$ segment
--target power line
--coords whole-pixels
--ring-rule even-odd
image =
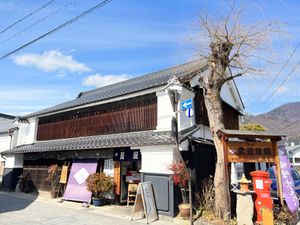
[[[275,90],[274,88],[274,91],[264,100],[267,100],[277,93],[278,89],[279,91],[280,89],[289,78],[291,77],[298,67],[300,63],[297,64],[297,66],[296,64],[292,70],[280,84]]]
[[[25,48],[49,35],[54,33],[67,26],[75,22],[85,16],[89,14],[95,10],[106,5],[107,4],[113,0],[106,0],[99,3],[88,10],[75,17],[61,25],[49,31],[33,40],[27,43],[12,51],[0,57],[0,60],[2,60],[11,55]]]
[[[3,34],[4,33],[11,28],[24,20],[40,11],[45,8],[53,2],[56,0],[50,0],[52,1],[48,1],[48,2],[37,9],[28,14],[7,27],[0,31],[0,34]]]
[[[2,45],[14,38],[20,35],[28,30],[29,30],[34,26],[35,26],[40,23],[44,21],[48,18],[49,18],[54,15],[58,13],[62,10],[68,7],[76,2],[76,0],[72,0],[56,10],[51,12],[51,13],[39,19],[33,23],[26,27],[20,31],[10,36],[4,40],[0,42],[0,45]]]
[[[274,89],[270,95],[263,99],[264,104],[262,105],[265,106],[269,103],[267,101],[275,95],[285,83],[293,74],[296,70],[299,67],[300,63],[297,63],[293,68],[291,71],[277,87],[275,88]],[[285,68],[293,57],[299,48],[300,46],[300,41],[296,46],[291,53],[288,58],[282,66],[279,72],[278,72],[276,77],[273,81],[273,83],[274,83],[276,79]]]
[[[274,83],[279,76],[288,64],[295,54],[300,46],[300,41],[295,48],[294,48],[292,52],[289,56],[285,63],[284,63],[279,71],[276,75],[275,79],[273,79],[272,83]],[[270,84],[269,88],[271,86]]]

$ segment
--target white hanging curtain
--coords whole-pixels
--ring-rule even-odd
[[[237,172],[236,163],[231,163],[231,185],[235,185],[238,184],[238,177]]]

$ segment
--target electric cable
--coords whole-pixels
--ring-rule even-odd
[[[7,27],[0,31],[0,34],[2,34],[6,32],[6,31],[10,29],[14,26],[26,19],[40,11],[45,8],[49,5],[55,1],[56,0],[50,0],[52,1],[48,1],[48,2],[37,9],[28,14]]]
[[[30,29],[40,23],[44,21],[48,18],[58,13],[62,10],[72,5],[76,2],[76,0],[72,0],[56,10],[45,16],[39,19],[33,23],[26,27],[20,31],[10,36],[4,40],[0,42],[0,45],[2,45],[7,42]]]
[[[1,56],[0,59],[1,60],[2,60],[15,53],[27,47],[51,34],[52,34],[69,25],[75,22],[85,16],[89,14],[95,10],[106,5],[107,4],[113,0],[106,0],[101,2],[89,9],[85,11],[79,15],[66,22],[55,28],[47,32],[40,36],[25,44],[14,50],[13,50],[6,54]]]

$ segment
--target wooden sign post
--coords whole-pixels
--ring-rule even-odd
[[[144,183],[139,183],[135,200],[135,203],[133,209],[131,221],[132,219],[133,221],[135,213],[140,212],[142,213],[142,217],[143,219],[146,215],[147,223],[148,224],[150,219],[152,219],[151,222],[158,220],[158,217],[156,205],[154,196],[153,187],[151,183],[152,182],[142,182]]]
[[[281,140],[282,136],[286,135],[273,134],[261,131],[255,131],[233,130],[219,130],[218,133],[219,137],[222,141],[224,153],[226,163],[235,162],[262,162],[275,163],[276,165],[277,189],[281,204],[283,206],[283,199],[282,186],[280,166],[280,161],[277,142]],[[225,170],[228,171],[227,164]]]

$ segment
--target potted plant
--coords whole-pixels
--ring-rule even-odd
[[[91,192],[92,192],[93,196],[92,201],[93,199],[93,205],[96,206],[100,206],[104,204],[105,196],[112,188],[113,186],[112,178],[109,176],[107,176],[103,173],[94,173],[92,174],[91,174],[87,177],[86,182],[87,190]]]
[[[169,165],[168,169],[173,172],[173,173],[172,177],[175,185],[179,186],[181,193],[182,199],[182,203],[178,205],[179,209],[180,216],[183,217],[189,217],[190,215],[190,205],[188,202],[187,197],[188,189],[187,191],[188,182],[190,178],[190,176],[184,163],[185,162],[179,162],[175,161]]]
[[[59,183],[59,176],[60,178],[59,174],[58,165],[56,164],[51,165],[48,169],[48,175],[46,179],[46,181],[50,182],[51,186],[51,198],[55,198],[57,193],[57,187]]]

